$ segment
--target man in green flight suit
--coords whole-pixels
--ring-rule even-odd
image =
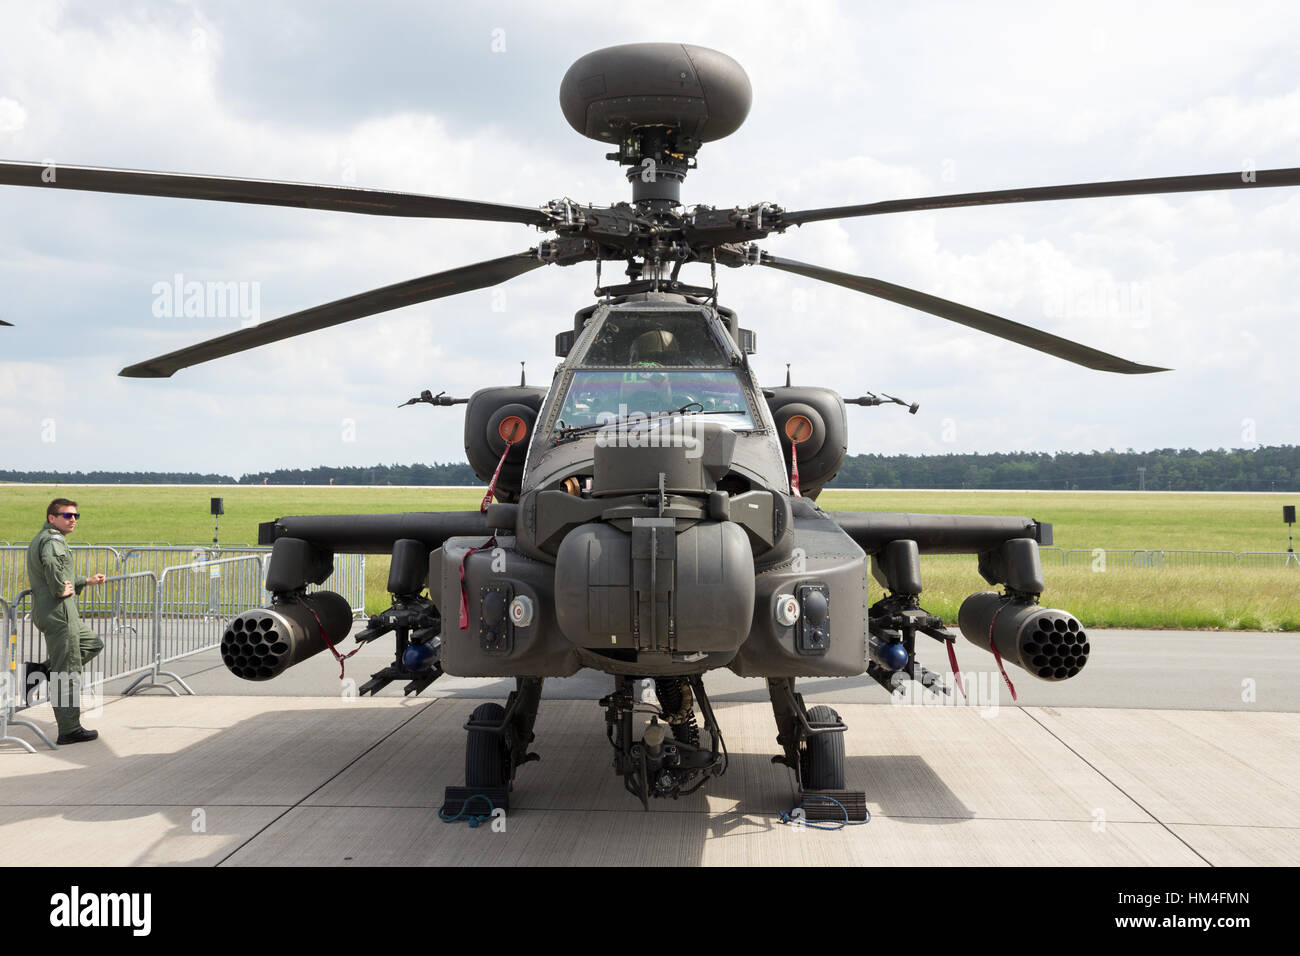
[[[46,523],[29,545],[27,556],[28,581],[32,592],[32,619],[45,636],[48,659],[45,664],[28,665],[28,672],[44,672],[50,686],[50,694],[59,732],[57,743],[61,745],[95,740],[99,732],[82,728],[80,724],[80,685],[82,668],[102,650],[103,642],[80,618],[74,597],[88,584],[97,585],[105,581],[103,573],[80,578],[73,574],[73,562],[66,539],[75,529],[79,515],[76,502],[57,497],[48,505]]]

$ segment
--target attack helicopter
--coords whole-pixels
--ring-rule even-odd
[[[750,363],[757,339],[718,298],[717,267],[774,269],[904,305],[1092,369],[1125,375],[1165,372],[918,290],[772,255],[755,243],[793,227],[849,218],[980,205],[1299,185],[1300,168],[989,191],[793,211],[768,203],[745,207],[683,206],[680,189],[702,146],[737,132],[748,114],[753,92],[742,66],[723,53],[688,44],[638,43],[599,50],[577,59],[560,83],[560,109],[575,131],[610,148],[606,158],[625,168],[632,200],[599,207],[562,199],[531,207],[360,188],[0,161],[0,184],[333,210],[368,215],[516,223],[554,234],[530,249],[349,296],[123,368],[124,377],[169,377],[180,369],[385,311],[497,285],[545,266],[595,265],[597,298],[554,337],[559,364],[549,386],[488,386],[464,399],[426,392],[406,404],[464,405],[467,460],[488,487],[480,509],[468,512],[282,517],[260,525],[260,542],[273,548],[266,581],[272,602],[231,620],[220,643],[224,664],[241,679],[266,680],[342,642],[353,626],[347,600],[326,589],[336,553],[391,554],[390,606],[354,635],[359,645],[393,635],[395,658],[360,689],[372,694],[396,681],[418,694],[443,675],[516,679],[507,701],[479,705],[467,722],[465,787],[448,787],[444,809],[454,813],[476,794],[506,807],[516,774],[531,759],[543,682],[589,668],[611,675],[612,692],[600,701],[617,772],[641,803],[693,793],[727,768],[727,750],[703,680],[715,668],[766,679],[777,730],[777,762],[791,768],[802,797],[831,796],[841,811],[861,819],[866,797],[845,789],[843,722],[830,706],[806,707],[797,679],[868,675],[892,693],[911,682],[948,691],[918,660],[917,635],[944,645],[954,670],[957,634],[995,657],[1047,682],[1070,679],[1086,665],[1091,650],[1086,630],[1073,615],[1038,603],[1045,588],[1038,547],[1052,543],[1052,525],[1026,517],[827,512],[815,503],[847,454],[847,405],[908,404],[891,396],[847,399],[827,387],[761,385]],[[989,586],[961,604],[956,633],[921,606],[920,554],[972,554]],[[685,264],[710,269],[710,285],[688,285],[680,276]],[[626,264],[626,281],[602,285],[603,263]],[[641,700],[641,681],[653,682],[655,704]]]

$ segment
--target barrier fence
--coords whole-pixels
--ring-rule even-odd
[[[98,573],[109,575],[121,573],[121,555],[114,547],[94,545],[70,545],[74,574],[78,576],[88,576]],[[5,596],[12,602],[12,598],[29,587],[26,566],[27,545],[5,545],[0,548],[0,596]]]
[[[106,681],[128,676],[150,669],[154,662],[154,607],[158,592],[158,578],[150,571],[109,578],[101,587],[86,589],[92,591],[103,590],[108,606],[107,611],[85,620],[104,642],[104,648],[94,663],[94,669],[104,674]],[[30,628],[31,653],[25,660],[44,661],[43,639],[28,618],[25,622]]]
[[[1283,568],[1288,566],[1300,569],[1300,555],[1288,552],[1246,552],[1178,550],[1110,549],[1075,549],[1065,550],[1055,547],[1040,547],[1039,552],[1042,565],[1046,567],[1060,566],[1065,567],[1092,566],[1101,560],[1108,569],[1155,569],[1201,567]],[[970,561],[972,556],[964,554],[922,554],[921,561]]]
[[[105,573],[105,583],[84,587],[76,600],[79,616],[105,645],[84,674],[87,683],[102,684],[135,676],[124,695],[158,686],[173,694],[194,693],[179,675],[164,669],[165,665],[197,653],[218,647],[226,624],[241,612],[268,604],[270,597],[264,586],[271,549],[251,546],[217,550],[202,546],[124,546],[70,545],[76,577]],[[26,546],[0,547],[0,583],[9,590],[0,592],[0,610],[8,646],[7,666],[0,677],[0,741],[15,740],[34,753],[30,744],[8,733],[9,726],[22,725],[34,730],[47,745],[54,745],[36,725],[16,717],[18,711],[49,698],[26,685],[25,663],[46,660],[45,638],[31,619],[31,596],[26,573]],[[335,572],[323,585],[344,595],[355,615],[364,614],[364,555],[336,555]]]
[[[1128,568],[1153,569],[1201,567],[1218,568],[1238,567],[1261,568],[1294,566],[1300,568],[1300,556],[1286,552],[1247,552],[1175,550],[1099,549],[1073,549],[1064,553],[1063,564],[1067,566],[1091,566],[1100,561],[1108,568]]]
[[[167,569],[237,557],[256,556],[266,563],[271,551],[270,546],[236,545],[214,548],[210,545],[89,545],[69,544],[75,575],[87,577],[100,572],[112,578],[141,573],[152,573],[159,578]],[[335,554],[334,572],[322,587],[339,593],[348,601],[354,617],[365,616],[365,555]],[[0,546],[0,596],[16,596],[29,586],[26,571],[27,545]],[[87,599],[94,602],[98,596],[92,595]],[[263,603],[269,603],[269,592]],[[314,586],[308,591],[320,589]]]
[[[158,645],[161,663],[169,663],[189,655],[219,645],[225,627],[233,617],[244,611],[267,603],[263,586],[265,575],[263,559],[259,554],[200,562],[187,566],[168,568],[160,574],[157,600],[154,611],[154,626],[160,637]]]
[[[27,740],[9,734],[9,726],[23,726],[34,732],[51,750],[56,746],[38,725],[15,716],[22,698],[21,672],[19,666],[19,639],[14,608],[9,602],[0,596],[0,617],[3,621],[5,638],[7,646],[7,664],[0,676],[0,743],[12,741],[19,744],[30,753],[36,753],[35,749]]]
[[[250,555],[169,567],[160,574],[145,571],[110,577],[102,585],[85,587],[77,600],[79,617],[105,645],[88,669],[96,681],[107,682],[140,675],[123,693],[155,686],[177,693],[174,686],[160,681],[164,676],[172,679],[188,692],[193,693],[179,676],[162,670],[163,665],[218,646],[225,626],[237,613],[265,605],[263,557]],[[30,590],[25,590],[6,604],[10,630],[10,655],[15,664],[41,661],[47,659],[44,637],[31,618]],[[25,675],[17,675],[25,683],[15,702],[15,710],[27,706]]]

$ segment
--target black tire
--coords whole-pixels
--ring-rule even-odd
[[[803,785],[805,790],[844,790],[844,734],[836,732],[815,735],[807,740],[803,763]],[[830,707],[822,705],[811,708],[808,713],[810,724],[840,722],[840,716]]]
[[[510,754],[505,742],[504,735],[472,730],[467,732],[465,767],[466,788],[489,787],[498,788],[506,785],[510,777]],[[505,714],[504,707],[497,703],[485,703],[478,706],[470,716],[471,723],[501,724]]]

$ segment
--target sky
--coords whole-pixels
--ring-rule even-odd
[[[639,41],[685,41],[725,51],[747,69],[755,96],[748,120],[732,137],[706,145],[682,189],[685,202],[728,206],[770,201],[790,210],[978,190],[1300,166],[1300,7],[1267,1],[1239,8],[1179,4],[711,3],[598,4],[92,2],[0,3],[0,158],[376,187],[535,206],[563,197],[602,205],[631,198],[620,170],[562,119],[558,83],[573,60],[600,47]],[[501,287],[385,313],[149,381],[117,377],[122,367],[202,339],[407,278],[528,249],[546,236],[522,225],[393,219],[284,208],[0,187],[0,316],[15,326],[0,329],[0,470],[186,470],[237,475],[280,468],[463,460],[463,408],[396,407],[425,388],[464,396],[481,387],[515,383],[524,360],[530,384],[546,384],[555,370],[554,337],[592,297],[594,266],[544,267]],[[1092,371],[888,302],[763,268],[720,271],[720,297],[757,335],[760,380],[829,387],[848,397],[882,391],[921,405],[915,417],[896,406],[849,408],[849,453],[911,454],[1189,447],[1201,449],[1300,443],[1300,187],[957,209],[811,224],[761,242],[772,253],[931,292],[1171,372],[1135,377]],[[190,283],[236,284],[239,314],[177,312],[174,290]],[[706,285],[707,268],[688,265],[682,279]]]

